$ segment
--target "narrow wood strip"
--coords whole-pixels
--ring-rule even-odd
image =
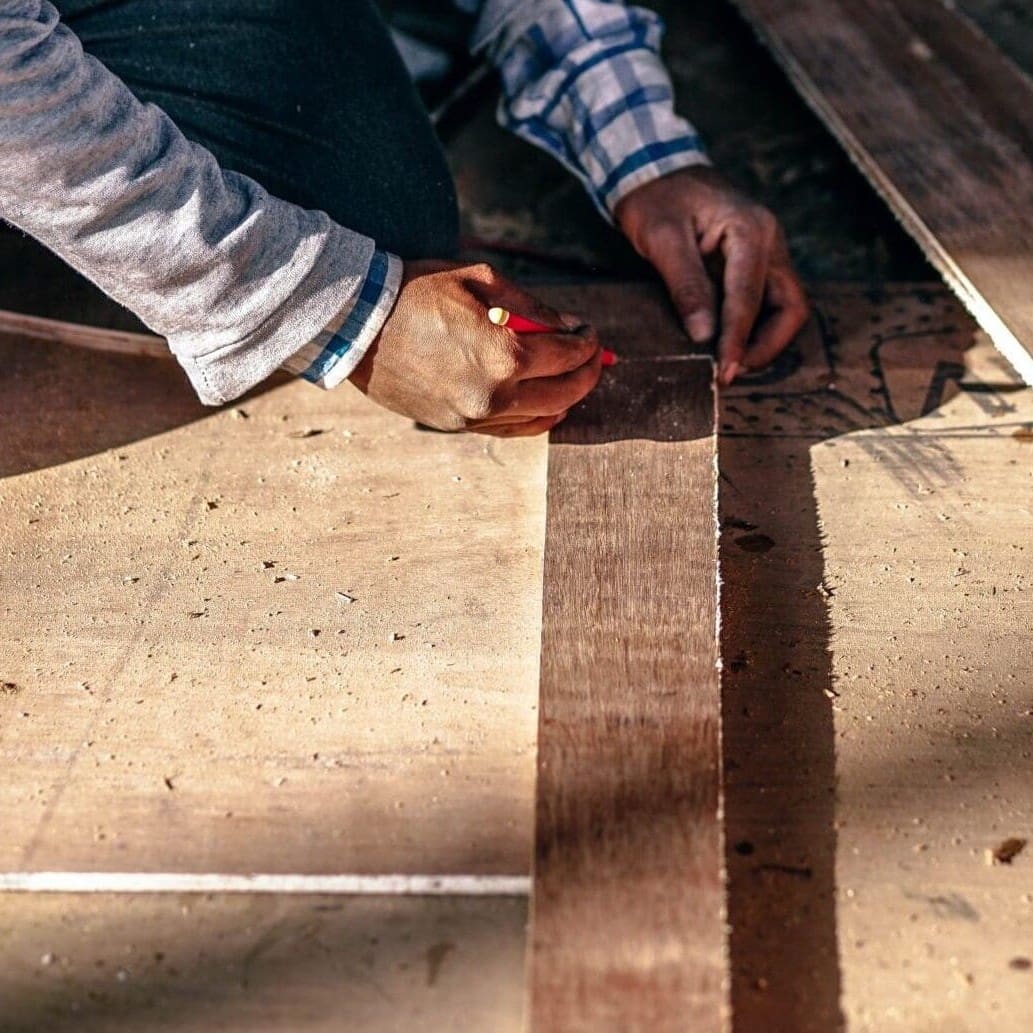
[[[51,871],[0,873],[0,892],[51,893],[241,893],[432,896],[526,896],[531,888],[528,876],[483,875],[341,874],[337,875],[201,873]]]
[[[105,328],[20,313],[7,310],[0,310],[0,332],[97,351],[170,360],[173,356],[164,340],[154,335]]]
[[[971,23],[934,0],[799,0],[789,5],[778,0],[734,0],[776,56],[805,99],[829,127],[1022,378],[1033,385],[1033,215],[1033,86]]]
[[[556,434],[550,447],[543,611],[536,844],[530,974],[533,1033],[719,1031],[726,1010],[722,840],[719,821],[720,764],[717,653],[717,597],[715,425],[711,362],[654,359],[621,363],[588,401]]]

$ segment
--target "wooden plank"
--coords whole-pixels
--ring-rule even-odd
[[[937,0],[803,0],[788,5],[777,0],[734,0],[778,58],[803,96],[831,129],[973,315],[1027,383],[1033,384],[1033,249],[1033,85],[970,23]]]
[[[583,407],[555,432],[550,450],[539,722],[536,850],[530,968],[532,1029],[537,1033],[560,1031],[717,1031],[725,1013],[722,842],[718,814],[720,770],[717,652],[716,481],[712,363],[696,359],[625,360]]]
[[[983,854],[1008,837],[1033,838],[1033,708],[1029,621],[1033,559],[1028,536],[1033,517],[1033,397],[945,289],[920,286],[876,291],[824,287],[813,292],[817,320],[776,367],[721,394],[721,440],[723,730],[732,992],[735,1029],[867,1033],[980,1030],[1025,1033],[1029,1023],[1033,858],[1029,847],[1008,865],[987,866]]]
[[[0,896],[0,1028],[5,1033],[197,1033],[338,1033],[345,1030],[390,1033],[415,1028],[431,1033],[475,1030],[479,1033],[518,1033],[522,1029],[524,929],[527,900],[410,899],[248,896],[57,897]]]
[[[15,687],[0,692],[0,871],[527,874],[532,827],[546,444],[424,433],[348,388],[326,393],[299,382],[267,387],[221,412],[201,407],[175,365],[0,338],[0,554],[0,681]]]

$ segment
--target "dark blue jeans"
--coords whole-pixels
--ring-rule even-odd
[[[373,237],[379,245],[406,258],[447,257],[457,250],[458,220],[454,186],[442,150],[419,97],[391,41],[375,0],[54,0],[65,22],[78,36],[86,50],[124,80],[137,97],[163,107],[187,136],[211,150],[224,168],[250,175],[275,195],[308,208],[322,209],[342,225]]]

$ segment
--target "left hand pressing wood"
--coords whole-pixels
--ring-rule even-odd
[[[809,309],[804,290],[792,265],[782,228],[773,214],[735,189],[711,168],[695,167],[668,174],[635,189],[619,202],[614,217],[637,251],[653,264],[665,282],[690,338],[699,345],[710,341],[720,329],[717,350],[720,383],[730,385],[740,371],[763,368],[787,347],[808,319]]]

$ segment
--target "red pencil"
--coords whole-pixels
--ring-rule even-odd
[[[493,324],[507,328],[518,334],[529,333],[555,333],[563,331],[510,312],[502,307],[493,307],[488,310],[488,318]],[[615,365],[617,361],[616,353],[608,349],[602,349],[602,366],[607,367]]]

